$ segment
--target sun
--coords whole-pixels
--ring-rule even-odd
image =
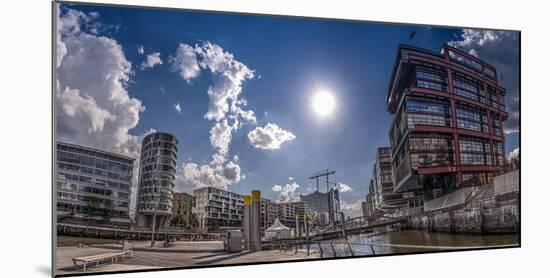
[[[329,92],[325,90],[322,90],[315,93],[312,99],[312,107],[316,114],[322,117],[324,117],[330,115],[334,111],[335,105],[335,100],[333,95]]]

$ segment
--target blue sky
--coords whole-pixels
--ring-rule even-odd
[[[63,139],[129,153],[136,149],[130,145],[151,129],[172,133],[179,138],[178,169],[182,173],[184,164],[209,165],[214,169],[212,155],[219,152],[210,141],[210,132],[214,125],[223,121],[205,118],[210,102],[208,91],[223,73],[201,66],[197,75],[186,81],[172,65],[180,44],[185,44],[200,52],[208,42],[233,55],[231,63],[238,62],[252,71],[254,76],[237,81],[238,99],[247,101],[241,108],[254,112],[255,121],[241,120],[241,125],[232,130],[224,162],[216,165],[223,171],[238,165],[240,178],[228,177],[228,189],[240,193],[246,193],[253,189],[261,189],[264,196],[276,200],[285,190],[272,191],[275,185],[291,190],[290,194],[310,192],[312,183],[307,177],[319,170],[331,168],[337,171],[333,179],[350,187],[341,196],[350,209],[358,210],[357,203],[366,195],[376,148],[388,145],[388,132],[392,117],[386,110],[385,101],[388,83],[399,43],[410,44],[438,51],[445,42],[456,41],[467,50],[475,49],[481,59],[497,45],[508,44],[512,52],[496,56],[487,55],[487,59],[508,68],[507,83],[514,82],[506,101],[512,104],[517,96],[517,54],[517,36],[495,32],[496,39],[482,33],[470,34],[461,29],[353,22],[282,17],[189,12],[184,11],[72,5],[62,5],[60,22],[70,27],[57,29],[62,42],[58,43],[59,87],[80,90],[59,98],[63,119],[68,122],[67,127],[59,127],[58,135]],[[97,67],[121,77],[104,86],[115,91],[109,95],[125,95],[120,105],[102,107],[101,97],[96,98],[95,85],[80,86],[70,72],[87,76],[87,70],[93,70],[78,53],[79,40],[87,40],[91,55],[98,55],[98,61],[121,61],[111,67],[105,62]],[[257,128],[264,128],[271,123],[290,135],[275,148],[264,149],[253,146],[248,134]],[[320,90],[329,90],[336,100],[335,112],[327,117],[320,117],[311,110],[311,97]],[[518,132],[506,134],[506,152],[518,148]],[[141,69],[140,65],[155,52],[163,63]],[[178,189],[188,191],[194,188],[191,172],[189,177],[179,180]],[[71,106],[91,102],[95,110]],[[102,51],[114,50],[108,53],[116,56],[103,60]],[[476,44],[466,43],[466,35],[478,40]],[[130,103],[126,113],[114,111]],[[60,54],[60,44],[67,45],[66,53]],[[411,31],[417,32],[413,41],[408,38]],[[118,131],[113,139],[109,128]],[[179,102],[181,112],[174,109]],[[124,115],[133,115],[124,122]],[[90,114],[80,116],[78,111]]]

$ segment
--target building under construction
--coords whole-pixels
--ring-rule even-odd
[[[340,213],[340,198],[338,189],[337,189],[332,186],[338,184],[329,180],[329,176],[335,174],[335,171],[328,169],[317,173],[308,179],[315,179],[316,181],[317,190],[310,194],[304,195],[300,194],[300,200],[308,203],[319,215],[319,222],[323,224],[331,224],[338,221]],[[320,192],[319,185],[319,179],[325,178],[327,192]]]

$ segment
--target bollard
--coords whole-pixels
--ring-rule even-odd
[[[251,196],[247,195],[245,195],[243,199],[244,210],[243,221],[243,233],[244,245],[244,249],[249,250],[251,250],[250,243],[250,229],[251,209]]]
[[[261,192],[257,190],[252,191],[250,213],[251,216],[250,221],[250,233],[251,251],[262,251],[261,240],[261,211],[260,213]]]
[[[304,222],[305,234],[306,240],[307,254],[309,257],[310,253],[309,236],[309,230],[308,217],[308,213],[304,214]]]

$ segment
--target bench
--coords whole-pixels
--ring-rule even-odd
[[[86,271],[86,267],[90,264],[94,264],[97,268],[101,262],[109,261],[113,263],[117,262],[119,258],[123,259],[127,257],[133,258],[132,246],[126,241],[124,241],[122,251],[118,252],[113,252],[95,255],[80,257],[74,258],[72,259],[75,266],[77,266],[77,263],[82,263],[83,271]]]

